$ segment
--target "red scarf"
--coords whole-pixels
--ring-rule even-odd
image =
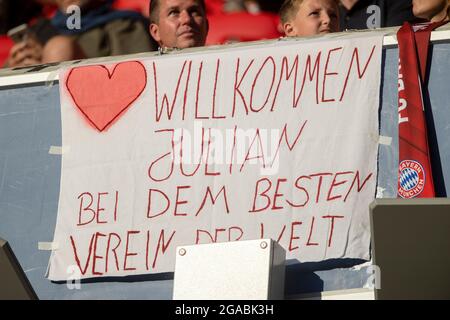
[[[431,35],[431,31],[446,23],[442,22],[413,25],[405,22],[397,34],[399,49],[399,113],[399,159],[398,182],[398,195],[403,198],[429,198],[435,195],[429,151],[422,90],[426,77],[428,50]]]

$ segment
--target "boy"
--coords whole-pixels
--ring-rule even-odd
[[[280,17],[283,29],[286,36],[309,36],[339,31],[339,15],[338,0],[285,0],[280,10]]]

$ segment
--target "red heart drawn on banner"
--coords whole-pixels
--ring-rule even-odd
[[[66,79],[66,86],[75,104],[88,120],[101,132],[103,131],[122,115],[129,107],[133,102],[137,100],[144,90],[147,83],[147,76],[145,67],[139,62],[135,61],[118,63],[111,72],[105,65],[88,66],[73,68],[69,73]]]

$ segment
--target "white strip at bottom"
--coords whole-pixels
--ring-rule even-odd
[[[360,288],[356,288],[358,289],[353,289],[332,291],[328,291],[316,293],[307,294],[295,296],[289,296],[285,298],[288,300],[375,300],[375,293],[374,289]]]

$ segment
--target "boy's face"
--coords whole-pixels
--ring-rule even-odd
[[[283,26],[286,36],[309,36],[339,31],[338,7],[335,1],[331,0],[304,0],[299,6],[297,13],[292,20],[284,24]]]

